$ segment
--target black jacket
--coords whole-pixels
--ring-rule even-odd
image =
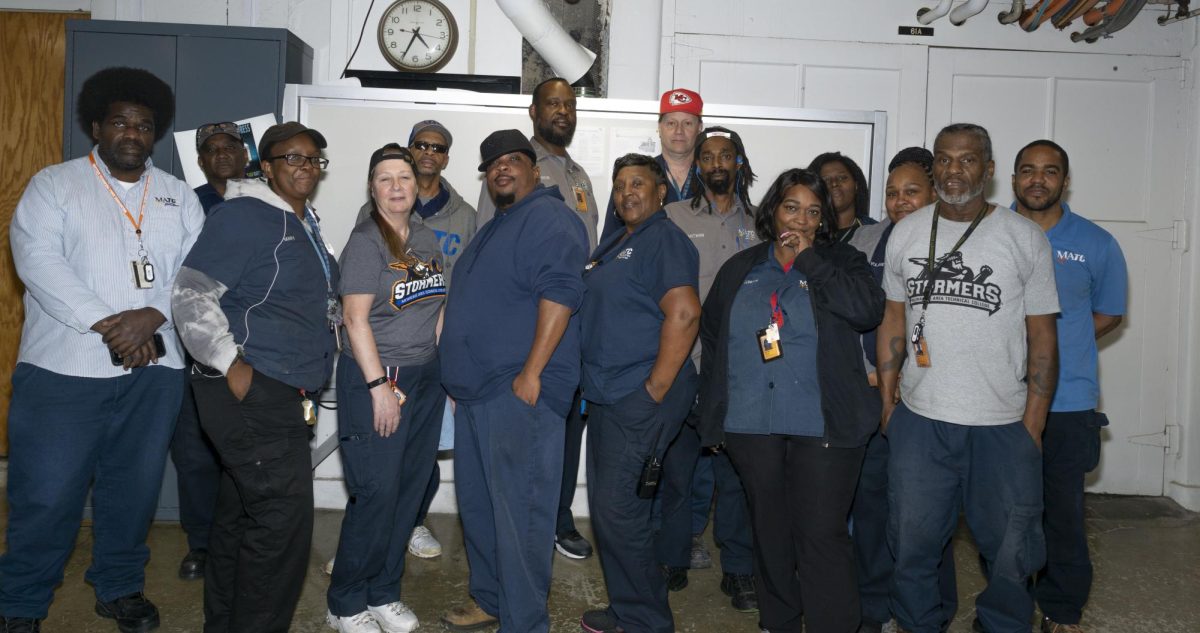
[[[825,421],[823,445],[842,448],[862,447],[880,424],[880,397],[867,382],[859,332],[875,329],[883,318],[885,297],[864,255],[846,244],[830,243],[807,249],[795,257],[794,265],[808,280],[817,331],[817,359],[822,411]],[[724,422],[728,405],[728,347],[731,309],[737,292],[752,268],[768,259],[769,243],[765,242],[734,255],[719,271],[703,306],[699,334],[702,346],[702,363],[699,396],[699,430],[703,447],[717,445],[724,440]],[[758,328],[763,324],[741,323],[737,327]]]

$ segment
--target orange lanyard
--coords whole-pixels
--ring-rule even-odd
[[[147,177],[139,211],[138,219],[135,221],[131,213],[117,195],[111,186],[98,168],[94,156],[89,153],[89,160],[93,169],[100,180],[122,211],[125,216],[133,227],[140,243],[142,234],[141,225],[144,218],[144,210],[147,194],[150,187],[150,174],[147,172]]]

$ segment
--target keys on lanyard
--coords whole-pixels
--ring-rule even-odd
[[[144,218],[144,211],[148,192],[150,188],[150,174],[147,173],[137,220],[135,221],[132,214],[117,195],[99,169],[93,154],[89,154],[89,161],[96,175],[114,200],[135,231],[138,243],[137,259],[131,260],[131,266],[135,289],[148,289],[153,288],[155,277],[154,266],[149,260],[142,237],[142,226]]]

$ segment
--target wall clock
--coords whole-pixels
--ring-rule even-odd
[[[453,56],[458,44],[458,32],[454,17],[446,6],[437,0],[397,0],[385,9],[379,23],[378,41],[381,52],[389,63],[399,70],[413,72],[434,72],[443,67]]]

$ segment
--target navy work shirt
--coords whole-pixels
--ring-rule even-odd
[[[726,432],[752,434],[781,434],[810,437],[823,437],[824,426],[817,369],[817,332],[808,283],[803,274],[793,268],[786,272],[777,260],[771,244],[766,260],[752,268],[737,293],[730,314],[728,354],[729,358],[729,403],[725,423]],[[772,323],[771,293],[778,293],[778,303],[784,320],[780,329],[782,356],[767,363],[762,360],[757,333]]]
[[[297,216],[251,196],[240,196],[222,202],[207,219],[198,240],[183,264],[212,278],[229,288],[219,301],[235,341],[242,348],[246,362],[265,375],[297,388],[312,391],[320,389],[330,376],[336,349],[336,341],[328,322],[326,277],[318,252],[325,259],[331,275],[330,283],[335,292],[339,283],[337,262],[318,235],[311,235]]]
[[[203,211],[206,217],[210,214],[215,206],[225,200],[210,183],[206,183],[194,189],[198,197],[202,206]]]
[[[587,401],[609,405],[641,387],[649,375],[658,355],[661,327],[665,317],[659,305],[664,295],[673,288],[687,286],[698,289],[699,255],[688,237],[660,210],[642,223],[629,235],[625,229],[602,238],[583,276],[587,290],[581,311],[581,341],[583,365],[582,393]]]

